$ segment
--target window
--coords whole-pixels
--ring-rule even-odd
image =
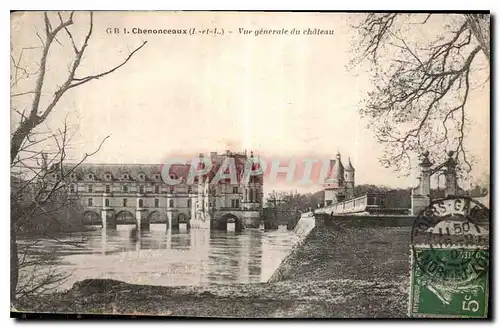
[[[139,208],[142,208],[143,206],[143,199],[139,199]]]
[[[188,199],[187,202],[187,207],[191,207],[192,203],[191,199]]]
[[[139,193],[143,194],[144,192],[144,186],[140,186],[139,189]]]
[[[89,198],[88,201],[88,206],[93,206],[93,198]]]
[[[111,175],[110,174],[106,174],[106,180],[110,180],[111,179]]]
[[[125,197],[123,200],[123,207],[127,207],[127,200]]]
[[[175,200],[171,199],[169,201],[169,207],[172,207],[170,208],[174,207],[174,201]]]
[[[154,192],[157,194],[160,193],[160,190],[159,186],[155,186],[154,188]]]
[[[129,176],[126,172],[124,175],[123,173],[123,178],[124,180],[128,180],[129,178]]]
[[[128,186],[127,185],[123,185],[123,192],[126,193],[128,192]]]
[[[109,203],[110,205],[109,199],[105,199],[105,207],[109,207],[110,206]]]
[[[70,190],[70,193],[74,193],[75,191],[75,187],[72,183],[72,186],[71,184],[69,190],[70,188],[69,192]]]
[[[93,178],[93,174],[89,174],[88,177],[88,179],[92,180]]]
[[[106,193],[110,193],[111,187],[110,189],[110,185],[105,185],[105,191]]]
[[[88,192],[91,193],[93,192],[93,186],[92,185],[88,185],[87,188]]]
[[[159,199],[155,199],[154,202],[154,207],[157,208],[159,207]]]
[[[175,189],[172,185],[170,188],[170,193],[174,193]]]
[[[144,174],[140,174],[139,177],[140,180],[144,180],[145,177]]]
[[[234,187],[233,188],[233,193],[236,193],[234,194],[238,193],[238,187],[236,186]]]
[[[231,207],[234,208],[239,208],[239,199],[232,199],[231,202]]]
[[[190,193],[192,192],[192,188],[190,187],[188,187],[187,192]]]

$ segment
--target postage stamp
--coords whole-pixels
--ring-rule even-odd
[[[483,318],[488,316],[489,284],[489,261],[488,228],[489,210],[481,204],[467,197],[452,197],[433,201],[415,220],[412,233],[409,317]]]
[[[488,309],[489,286],[488,265],[489,249],[483,249],[460,248],[453,247],[437,249],[426,246],[418,246],[413,248],[417,254],[412,254],[412,258],[427,261],[427,265],[418,265],[413,261],[412,265],[410,287],[410,317],[473,317],[482,318],[487,317]],[[432,259],[441,259],[441,263]]]

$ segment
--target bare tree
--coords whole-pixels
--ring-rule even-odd
[[[282,191],[272,190],[272,191],[268,193],[267,202],[268,206],[272,208],[278,208],[283,201],[286,196],[286,193]]]
[[[463,142],[466,137],[467,111],[474,110],[467,107],[471,89],[481,85],[473,73],[486,68],[489,76],[490,42],[490,21],[489,14],[458,14],[454,15],[387,13],[372,13],[365,16],[361,23],[356,24],[360,37],[354,49],[356,56],[351,65],[369,61],[374,69],[373,80],[374,90],[369,93],[360,111],[361,115],[369,119],[369,127],[374,129],[378,141],[384,145],[385,151],[380,161],[384,165],[408,174],[412,161],[412,156],[424,150],[429,150],[434,158],[441,159],[445,156],[445,150],[454,150],[457,158],[462,160],[464,172],[471,171],[471,162]]]
[[[63,96],[70,90],[93,80],[105,77],[122,67],[141,49],[145,46],[146,40],[113,67],[99,73],[88,75],[78,75],[78,69],[83,61],[93,33],[93,13],[50,13],[43,13],[44,37],[37,33],[41,46],[11,45],[11,100],[26,97],[24,109],[20,110],[13,104],[12,109],[17,116],[12,116],[11,147],[10,154],[11,162],[11,300],[15,302],[17,294],[26,295],[44,290],[64,279],[63,275],[51,271],[41,279],[30,279],[19,286],[19,270],[31,266],[36,266],[46,260],[42,257],[34,258],[28,254],[36,241],[29,246],[24,245],[19,257],[17,234],[28,224],[32,224],[43,216],[59,224],[60,216],[55,214],[75,204],[73,199],[68,196],[68,181],[76,167],[99,150],[107,137],[99,144],[96,150],[83,156],[80,161],[69,166],[65,165],[67,148],[71,139],[68,130],[67,121],[63,122],[63,128],[57,131],[43,130],[45,122]],[[49,82],[46,72],[51,61],[50,50],[55,42],[61,46],[69,46],[73,54],[67,75],[62,84],[53,92],[47,104],[43,105],[41,101],[42,94],[47,95],[48,91],[43,87]],[[33,72],[21,64],[27,52],[40,50],[39,68]],[[87,17],[88,22],[81,25],[88,24],[87,31],[80,41],[72,29],[77,15],[83,20]],[[21,81],[33,81],[33,89],[19,90],[25,86]],[[52,143],[50,152],[42,146],[48,142]],[[42,231],[43,235],[48,236],[48,230]]]
[[[311,194],[301,194],[295,190],[289,191],[280,191],[274,190],[268,193],[267,201],[268,207],[275,208],[279,211],[290,211],[303,210],[312,207],[316,207],[317,201],[313,200],[314,196]]]

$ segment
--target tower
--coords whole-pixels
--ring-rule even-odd
[[[326,179],[323,185],[324,189],[324,205],[326,206],[340,202],[344,200],[346,195],[345,196],[344,173],[344,167],[341,160],[341,156],[339,152],[337,152],[336,159],[330,161],[330,169]]]
[[[355,176],[355,170],[353,166],[352,165],[350,157],[349,156],[348,163],[348,164],[344,171],[345,171],[345,189],[346,199],[349,199],[354,198]]]

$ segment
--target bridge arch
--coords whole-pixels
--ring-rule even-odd
[[[234,222],[235,224],[235,230],[238,231],[242,231],[244,227],[244,224],[242,219],[235,215],[231,213],[227,213],[222,216],[217,220],[214,223],[213,229],[225,231],[227,230],[227,223],[231,223]]]
[[[185,213],[181,213],[177,216],[178,222],[179,223],[189,223],[190,219],[189,215]]]
[[[87,224],[91,224],[98,223],[102,224],[102,219],[100,214],[95,211],[90,210],[83,212],[84,219],[84,223]]]
[[[115,214],[115,218],[117,223],[135,223],[136,220],[134,214],[131,212],[127,210],[121,210]]]
[[[184,212],[182,212],[178,214],[176,220],[177,218],[176,223],[178,227],[180,223],[181,224],[185,223],[188,229],[189,227],[190,229],[191,223],[190,221],[191,219],[190,215]]]
[[[147,221],[150,223],[154,223],[161,222],[163,221],[160,212],[155,210],[155,211],[150,212],[148,216],[147,217]]]

